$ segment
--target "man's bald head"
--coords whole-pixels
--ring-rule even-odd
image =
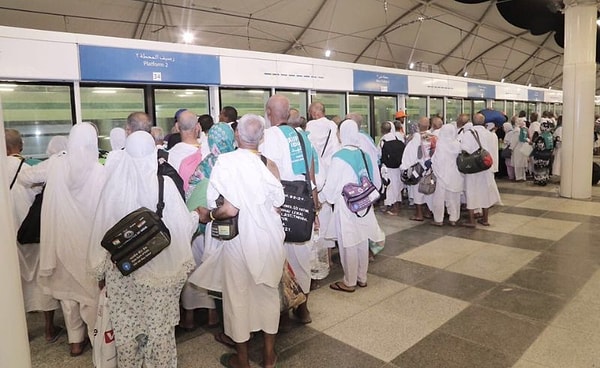
[[[430,129],[430,119],[426,117],[421,117],[418,123],[419,131],[422,132],[426,131]]]
[[[483,114],[479,113],[478,113],[474,115],[473,121],[473,125],[484,125],[485,123],[485,117]]]
[[[19,131],[15,129],[5,129],[5,139],[6,145],[7,155],[20,154],[23,148],[23,141],[21,135]]]
[[[469,115],[467,114],[462,114],[458,115],[456,123],[458,129],[464,126],[469,120]]]
[[[309,113],[312,119],[319,119],[325,116],[325,107],[322,103],[317,101],[312,103],[311,104],[309,108]]]
[[[282,95],[275,94],[269,98],[265,107],[265,114],[270,123],[274,125],[278,125],[284,123],[288,121],[289,113],[289,102],[288,98]]]

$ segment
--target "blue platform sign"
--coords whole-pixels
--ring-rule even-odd
[[[353,72],[353,89],[357,92],[371,92],[408,93],[408,77],[404,75],[355,70]]]
[[[469,98],[477,98],[494,99],[496,96],[496,89],[494,85],[490,85],[481,83],[476,83],[468,82],[468,89],[467,94]]]
[[[144,82],[156,84],[162,83],[177,84],[220,84],[220,65],[218,56],[149,50],[79,45],[80,68],[82,81]]]
[[[528,90],[528,101],[544,102],[544,91],[534,90]]]

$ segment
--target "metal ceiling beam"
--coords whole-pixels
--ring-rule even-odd
[[[514,73],[516,72],[523,66],[533,58],[534,58],[534,56],[540,52],[548,40],[552,37],[553,33],[554,32],[549,32],[545,39],[543,41],[529,57],[523,61],[520,65],[513,69],[513,71],[507,74],[505,77],[508,78]]]
[[[461,39],[452,49],[452,50],[445,55],[442,59],[435,63],[437,65],[441,64],[459,48],[461,47],[468,37],[469,37],[481,27],[481,23],[486,17],[496,2],[495,0],[489,2],[490,3],[480,18],[471,29],[466,36]]]
[[[140,28],[144,14],[146,13],[146,8],[147,8],[149,4],[145,2],[140,12],[135,26],[134,31],[131,37],[132,38],[134,39],[137,38],[138,32]]]
[[[563,56],[561,55],[556,55],[554,56],[549,58],[535,65],[531,68],[524,72],[516,78],[515,77],[514,81],[517,81],[528,74],[533,74],[532,72],[535,68],[540,66],[557,58],[561,58]]]
[[[283,53],[286,54],[298,43],[302,44],[300,42],[305,33],[310,27],[314,21],[328,1],[329,0],[323,0],[320,5],[316,12],[315,12],[310,20],[302,30],[298,36],[294,38],[294,39]]]
[[[358,61],[371,46],[381,37],[387,33],[397,23],[411,14],[418,9],[426,5],[427,4],[420,4],[413,7],[409,10],[395,19],[393,22],[386,27],[376,36],[370,41],[356,57],[353,62],[357,63]]]

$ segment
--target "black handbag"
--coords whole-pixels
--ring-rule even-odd
[[[304,242],[311,239],[313,231],[312,229],[315,218],[315,210],[313,197],[306,152],[302,135],[296,131],[301,145],[306,170],[305,181],[281,181],[285,196],[285,200],[281,208],[280,214],[284,229],[286,242]]]
[[[479,146],[477,150],[470,154],[465,151],[463,151],[458,155],[456,160],[457,164],[458,170],[463,173],[468,174],[476,173],[484,171],[488,169],[492,166],[493,162],[491,154],[486,150],[482,147],[477,132],[470,130]]]
[[[211,236],[218,239],[223,240],[230,240],[236,237],[239,233],[238,223],[239,213],[235,216],[227,219],[219,220],[213,220],[211,228]],[[224,198],[221,194],[216,201],[217,208],[223,205],[224,201]]]
[[[36,195],[32,204],[30,207],[26,216],[23,220],[17,232],[17,241],[21,244],[31,244],[40,243],[41,216],[41,212],[43,199],[43,194],[45,189],[45,185],[41,192]]]
[[[401,171],[401,181],[407,185],[414,185],[418,184],[425,170],[419,161],[411,166],[407,169]]]
[[[125,216],[116,224],[107,231],[101,242],[102,247],[106,249],[111,255],[111,260],[123,275],[127,276],[147,263],[155,257],[164,249],[170,245],[171,239],[170,232],[162,220],[162,214],[165,204],[163,199],[164,183],[164,179],[162,175],[158,175],[159,189],[159,196],[156,213],[145,207],[141,207]]]
[[[501,152],[501,158],[508,159],[510,159],[512,156],[512,149],[508,147],[505,147]]]

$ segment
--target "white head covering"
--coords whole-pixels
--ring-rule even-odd
[[[51,288],[55,296],[60,295],[87,305],[94,305],[97,301],[98,289],[94,279],[88,275],[85,264],[85,249],[91,233],[93,220],[104,179],[104,167],[98,163],[97,135],[95,127],[88,123],[78,123],[71,128],[67,144],[67,153],[50,156],[48,162],[48,174],[41,213],[40,266],[38,279],[43,286]],[[74,278],[77,282],[73,283]]]
[[[96,277],[100,278],[112,266],[109,255],[100,245],[101,240],[108,229],[129,213],[143,206],[155,211],[158,199],[157,156],[155,143],[151,135],[146,132],[138,131],[128,136],[125,145],[125,150],[115,155],[98,207],[88,252],[88,266]],[[171,237],[171,244],[151,261],[130,275],[139,283],[154,286],[170,286],[186,278],[193,265],[193,258],[190,247],[191,237],[196,225],[173,182],[168,177],[164,177],[164,200],[165,206],[162,220],[170,231]]]
[[[54,136],[50,141],[48,144],[46,152],[49,156],[53,155],[60,152],[68,150],[67,149],[67,144],[68,140],[67,137],[63,136]]]
[[[68,186],[71,188],[79,188],[86,182],[87,178],[86,172],[98,162],[98,143],[97,132],[94,126],[86,122],[82,122],[73,126],[70,132],[67,144],[68,178]]]
[[[513,127],[511,123],[509,122],[505,122],[503,125],[503,129],[505,133],[507,133],[513,130]]]
[[[352,145],[357,147],[360,143],[360,139],[359,135],[358,124],[353,120],[346,120],[341,124],[339,128],[340,140],[343,146]]]
[[[435,152],[432,157],[432,166],[437,178],[445,184],[447,190],[454,192],[461,192],[463,189],[464,177],[458,170],[456,162],[456,158],[461,151],[460,144],[457,139],[457,130],[455,126],[450,124],[445,124],[440,130],[436,144]]]
[[[114,127],[110,132],[110,142],[112,151],[116,150],[120,150],[124,148],[125,147],[126,135],[126,131],[122,128],[118,127]]]
[[[521,128],[526,126],[526,122],[524,118],[520,117],[521,118],[517,118],[517,127]]]

